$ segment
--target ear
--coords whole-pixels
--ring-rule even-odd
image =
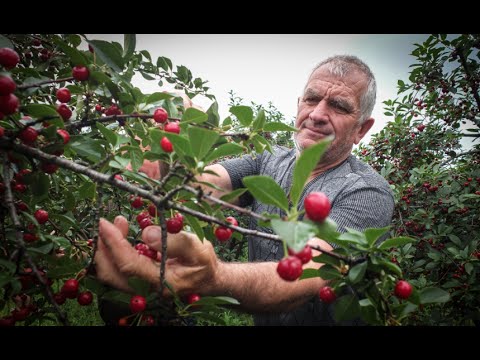
[[[371,128],[373,125],[375,121],[373,118],[369,118],[361,124],[357,130],[357,132],[355,135],[355,139],[354,143],[357,144],[358,144],[365,135]]]

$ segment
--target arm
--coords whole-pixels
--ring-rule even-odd
[[[319,278],[315,278],[292,282],[283,281],[276,272],[276,263],[272,262],[231,264],[223,263],[216,257],[213,246],[208,240],[200,241],[196,235],[185,232],[173,235],[168,234],[168,258],[166,272],[166,279],[179,295],[194,293],[205,295],[226,295],[234,297],[240,302],[243,309],[251,312],[270,311],[287,311],[310,299],[327,282]],[[128,276],[137,276],[159,286],[159,264],[137,253],[125,238],[125,230],[128,230],[128,224],[125,218],[118,216],[114,224],[102,219],[99,226],[99,246],[95,260],[97,264],[97,274],[100,280],[123,290],[128,290]],[[142,240],[151,247],[157,250],[161,250],[161,229],[157,226],[149,226],[142,232]],[[305,267],[317,268],[321,265],[311,261]],[[314,240],[329,250],[331,247],[321,240]],[[167,289],[165,295],[169,295]]]

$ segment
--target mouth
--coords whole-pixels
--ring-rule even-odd
[[[300,130],[304,130],[305,129],[308,131],[315,133],[318,138],[318,136],[325,137],[330,135],[330,133],[325,131],[324,125],[318,122],[310,121],[312,120],[308,120],[304,122],[300,125]]]

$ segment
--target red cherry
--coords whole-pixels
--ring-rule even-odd
[[[142,219],[139,223],[140,228],[143,229],[144,229],[149,226],[152,225],[152,222],[150,218],[149,217]]]
[[[25,128],[20,132],[19,137],[24,143],[29,144],[33,143],[37,138],[38,136],[38,132],[32,127],[29,126]]]
[[[301,260],[294,256],[289,256],[284,258],[278,263],[277,268],[277,272],[282,279],[289,281],[293,281],[297,279],[301,276],[302,272],[302,265]]]
[[[71,99],[71,94],[69,89],[67,88],[61,88],[56,91],[56,96],[58,101],[62,103],[68,103]]]
[[[28,233],[24,233],[23,236],[23,240],[28,243],[32,243],[38,240],[38,236],[34,234]]]
[[[72,115],[72,111],[68,108],[68,106],[64,104],[60,104],[57,108],[57,111],[60,115],[64,121],[66,121],[70,119]]]
[[[78,292],[79,288],[79,284],[77,280],[75,279],[68,279],[64,284],[61,289],[61,293],[62,293],[68,298],[72,299],[77,297]]]
[[[58,129],[57,132],[62,138],[63,140],[63,144],[67,144],[70,140],[70,136],[68,132],[66,130],[62,129]]]
[[[418,131],[423,132],[423,130],[424,130],[426,126],[423,124],[421,124],[417,126]]]
[[[173,146],[169,139],[167,137],[163,137],[161,140],[160,144],[162,149],[166,152],[169,153],[173,151]]]
[[[85,291],[78,294],[77,299],[78,303],[83,306],[86,306],[91,304],[93,300],[93,294],[89,291]]]
[[[237,220],[233,217],[230,216],[226,218],[226,221],[230,223],[235,226],[238,226],[239,224]]]
[[[153,118],[154,117],[155,122],[160,123],[164,123],[166,122],[168,118],[168,114],[166,110],[162,108],[159,108],[155,110],[154,114]]]
[[[102,110],[102,106],[100,104],[96,104],[95,106],[95,110],[98,112],[101,112]]]
[[[194,293],[187,295],[187,300],[188,304],[192,304],[200,300],[201,299],[200,295]]]
[[[142,320],[146,327],[147,326],[153,326],[155,325],[155,321],[152,315],[147,315],[142,317]]]
[[[16,206],[19,211],[26,211],[28,210],[28,206],[24,202],[20,201]]]
[[[312,251],[310,247],[311,246],[306,245],[301,251],[297,252],[296,252],[289,248],[288,250],[288,254],[296,257],[304,264],[308,263],[312,258]]]
[[[229,240],[232,234],[232,230],[228,228],[220,226],[215,231],[215,235],[218,241],[223,242],[225,242]]]
[[[157,216],[157,211],[156,206],[152,203],[150,203],[148,207],[148,213],[153,217]]]
[[[309,219],[319,222],[323,222],[328,216],[331,208],[330,202],[328,198],[324,193],[320,192],[312,192],[305,197],[304,203],[304,207],[307,215]]]
[[[139,223],[139,225],[141,221],[146,218],[149,218],[149,216],[148,212],[142,211],[144,212],[139,213],[136,217],[137,223]]]
[[[324,302],[327,304],[329,304],[335,301],[336,297],[336,295],[334,291],[331,287],[327,286],[323,287],[319,290],[319,298]]]
[[[401,299],[407,299],[411,294],[413,290],[412,286],[406,281],[402,280],[401,280],[399,281],[398,281],[395,287],[394,292],[395,296],[396,296]]]
[[[178,123],[179,122],[173,121],[175,122],[168,122],[164,127],[164,131],[168,132],[173,133],[179,134],[180,132],[180,127]]]
[[[35,217],[39,224],[43,224],[47,222],[49,218],[49,215],[47,211],[42,209],[38,209],[34,214],[34,218]]]
[[[26,319],[30,313],[30,311],[27,307],[23,307],[23,308],[13,310],[11,313],[11,314],[16,321],[22,321]]]
[[[88,50],[92,53],[94,53],[94,51],[93,47],[89,44],[88,46]]]
[[[51,163],[42,163],[41,166],[41,170],[46,173],[48,174],[52,174],[56,172],[58,169],[58,165]]]
[[[27,175],[31,174],[32,171],[29,169],[23,169],[16,173],[15,176],[15,180],[19,182],[23,182],[23,179],[25,175]]]
[[[9,76],[5,76],[1,75],[0,78],[0,95],[5,96],[3,95],[8,95],[14,92],[16,88],[16,84],[15,83]]]
[[[84,81],[88,79],[89,77],[89,70],[87,67],[83,66],[75,66],[72,70],[72,75],[76,81]]]
[[[113,177],[116,179],[120,181],[124,181],[123,177],[121,175],[117,174]]]
[[[143,205],[143,201],[142,197],[138,196],[136,196],[131,202],[131,206],[136,209],[142,207]]]
[[[105,114],[106,115],[108,116],[119,115],[122,113],[116,104],[112,105],[108,108],[106,109]]]
[[[5,116],[1,111],[0,114],[0,120],[2,120]]]
[[[58,305],[61,305],[65,303],[66,302],[66,298],[65,295],[61,292],[57,293],[56,292],[53,296],[55,301]]]
[[[130,301],[130,310],[133,312],[131,313],[136,313],[144,311],[146,307],[146,300],[143,296],[137,295],[134,296],[133,295]]]
[[[171,218],[166,221],[166,225],[168,233],[174,234],[178,233],[182,230],[183,226],[183,216],[182,218],[176,217],[172,217],[174,218]]]
[[[16,112],[19,106],[19,101],[17,97],[13,94],[9,94],[4,96],[0,96],[0,112],[4,114],[4,115],[8,115],[12,114]]]
[[[20,58],[17,52],[9,48],[0,48],[0,64],[4,66],[6,69],[10,69],[14,67],[20,62]]]
[[[24,193],[27,189],[26,185],[22,184],[15,184],[13,187],[13,191],[21,193]]]

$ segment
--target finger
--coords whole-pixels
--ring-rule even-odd
[[[97,250],[95,254],[95,265],[97,277],[99,280],[113,287],[127,291],[128,290],[128,286],[127,282],[121,274],[116,266],[112,261],[108,250],[103,242],[101,238],[99,238],[97,244]]]
[[[137,252],[125,238],[122,234],[119,228],[105,219],[101,218],[99,224],[99,235],[110,256],[109,260],[114,263],[120,273],[129,276],[138,276],[145,279],[150,282],[154,283],[158,282],[158,264],[154,262],[148,257],[139,255]]]
[[[114,224],[121,232],[123,237],[126,238],[128,234],[129,226],[128,222],[126,218],[122,216],[117,216],[114,220]]]
[[[168,234],[167,255],[170,258],[174,258],[178,257],[185,261],[190,262],[191,259],[195,263],[195,258],[208,247],[209,242],[205,239],[203,243],[194,235],[183,231],[177,234]],[[158,251],[161,251],[162,243],[162,237],[161,228],[158,226],[149,226],[142,231],[142,240],[150,247]]]

